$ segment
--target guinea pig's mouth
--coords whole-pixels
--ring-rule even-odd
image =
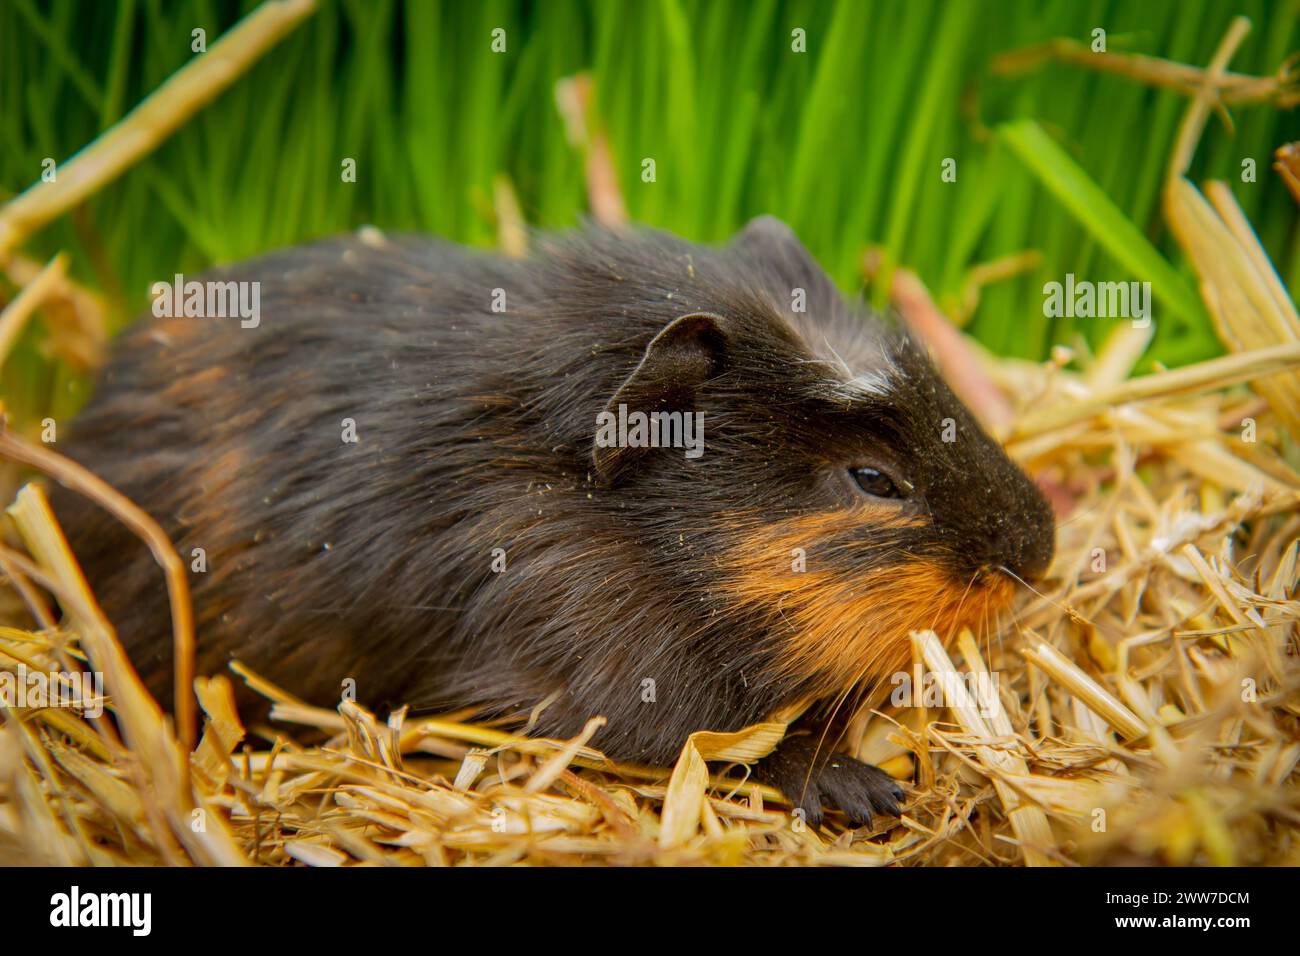
[[[877,567],[859,576],[810,556],[806,567],[791,569],[788,556],[794,539],[774,543],[770,530],[759,548],[756,541],[733,555],[731,591],[739,603],[766,615],[781,643],[773,665],[784,677],[792,677],[822,692],[836,692],[861,683],[879,680],[906,668],[912,656],[910,633],[932,630],[946,643],[967,627],[981,635],[998,627],[1002,613],[1010,607],[1019,586],[1018,580],[994,567],[961,573],[937,563],[914,557]]]
[[[1004,581],[1008,579],[1015,584],[1037,595],[1043,596],[1039,590],[1028,580],[1004,565],[982,567],[977,576],[979,580],[985,580],[990,578]]]

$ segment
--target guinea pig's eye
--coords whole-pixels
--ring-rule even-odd
[[[874,497],[885,499],[900,498],[904,496],[895,483],[889,476],[874,468],[868,467],[856,467],[850,469],[850,473],[858,487],[864,492]]]

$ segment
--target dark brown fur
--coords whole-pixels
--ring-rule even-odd
[[[349,237],[273,254],[216,276],[261,282],[261,326],[208,318],[146,320],[123,337],[91,403],[74,425],[70,452],[157,517],[188,562],[193,548],[206,549],[208,572],[192,575],[202,673],[220,671],[231,657],[314,703],[335,702],[347,677],[365,704],[526,712],[546,699],[535,733],[571,735],[596,713],[609,720],[594,742],[616,758],[667,764],[693,730],[736,730],[800,699],[825,716],[842,696],[903,666],[908,628],[977,623],[1011,594],[1002,566],[1028,578],[1052,556],[1052,517],[1040,493],[980,429],[908,338],[844,300],[786,227],[763,218],[722,249],[696,247],[657,232],[544,237],[535,256],[519,263],[415,237],[373,245]],[[161,574],[147,552],[120,526],[69,495],[56,502],[91,578],[138,668],[162,699],[171,699],[168,612]],[[894,805],[895,789],[879,772],[792,737],[766,764],[765,778],[801,795],[815,818],[821,796],[859,820]],[[635,407],[702,410],[706,452],[693,461],[677,449],[594,450],[595,415],[620,397]],[[869,499],[851,485],[848,467],[871,463],[914,488],[904,500]],[[359,443],[342,443],[342,419],[355,419]],[[807,312],[791,311],[793,289],[806,290]],[[493,289],[505,291],[507,312],[492,312]],[[806,552],[807,571],[792,571],[793,548]],[[492,571],[493,549],[505,549],[506,570]],[[945,419],[953,419],[957,441],[941,441]],[[865,372],[868,389],[845,384]]]

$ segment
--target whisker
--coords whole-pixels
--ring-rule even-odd
[[[997,569],[1005,573],[1021,584],[1034,594],[1063,612],[1073,620],[1096,627],[1097,625],[1071,606],[1055,600],[1031,585],[1004,565],[999,565]]]
[[[959,602],[953,619],[955,624],[961,620],[961,611],[964,605],[966,599],[977,578],[981,572],[978,568],[972,575],[970,580],[967,585]]]
[[[1093,514],[1101,509],[1101,504],[1094,504],[1082,509],[1078,510],[1067,519],[1057,524],[1057,530],[1064,528],[1075,522]]]

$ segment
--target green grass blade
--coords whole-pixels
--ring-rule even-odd
[[[1160,253],[1080,166],[1034,120],[1020,120],[1000,126],[998,133],[1027,168],[1093,237],[1122,265],[1140,280],[1150,282],[1154,293],[1181,319],[1198,323],[1206,322],[1206,314],[1196,291]]]

